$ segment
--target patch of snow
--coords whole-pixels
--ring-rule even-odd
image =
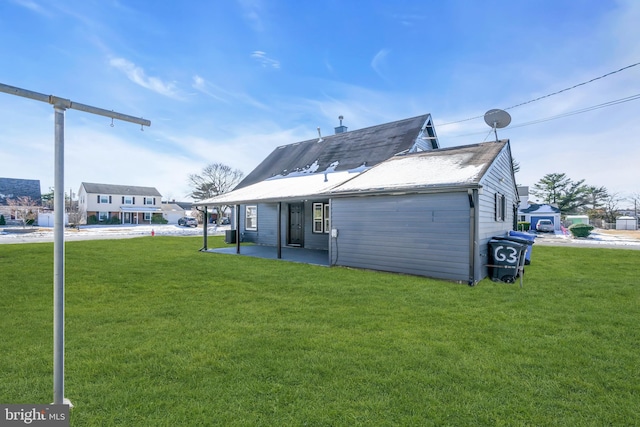
[[[129,238],[154,235],[157,236],[203,236],[203,230],[202,225],[193,228],[167,224],[137,225],[127,225],[90,225],[82,226],[78,229],[72,228],[66,228],[64,233],[65,241],[84,240]],[[53,228],[40,228],[30,232],[18,232],[14,233],[3,230],[0,234],[0,243],[20,243],[53,242]],[[219,235],[223,235],[226,230],[230,229],[230,225],[222,226],[209,225],[208,230],[208,236]]]
[[[417,156],[411,156],[396,158],[379,164],[337,188],[335,192],[348,191],[360,191],[372,189],[391,189],[408,187],[471,183],[478,179],[484,165],[465,165],[467,153],[445,157]]]

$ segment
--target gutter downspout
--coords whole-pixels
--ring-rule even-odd
[[[477,238],[476,234],[477,228],[477,216],[478,210],[476,210],[478,190],[476,189],[469,189],[468,194],[470,210],[469,219],[469,273],[468,286],[475,286],[476,282],[475,277],[475,263],[477,252]]]

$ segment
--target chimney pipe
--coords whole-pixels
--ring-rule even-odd
[[[339,118],[340,124],[339,126],[334,128],[336,134],[342,133],[347,131],[348,128],[345,126],[343,126],[342,122],[344,118],[341,114],[338,118]]]

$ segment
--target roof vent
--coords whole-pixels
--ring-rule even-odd
[[[324,141],[323,140],[321,136],[321,132],[320,127],[317,127],[317,129],[319,137],[317,142],[319,143]]]
[[[348,128],[345,126],[343,126],[342,122],[344,118],[341,114],[339,117],[338,116],[340,122],[340,126],[334,128],[335,130],[335,134],[343,133],[347,131]]]

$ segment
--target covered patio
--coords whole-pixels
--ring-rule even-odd
[[[328,250],[322,250],[299,248],[281,247],[281,257],[278,257],[278,247],[262,245],[242,245],[240,253],[238,253],[237,247],[234,245],[229,247],[204,250],[204,252],[223,254],[246,256],[269,259],[278,259],[286,261],[310,264],[324,266],[330,266]]]

